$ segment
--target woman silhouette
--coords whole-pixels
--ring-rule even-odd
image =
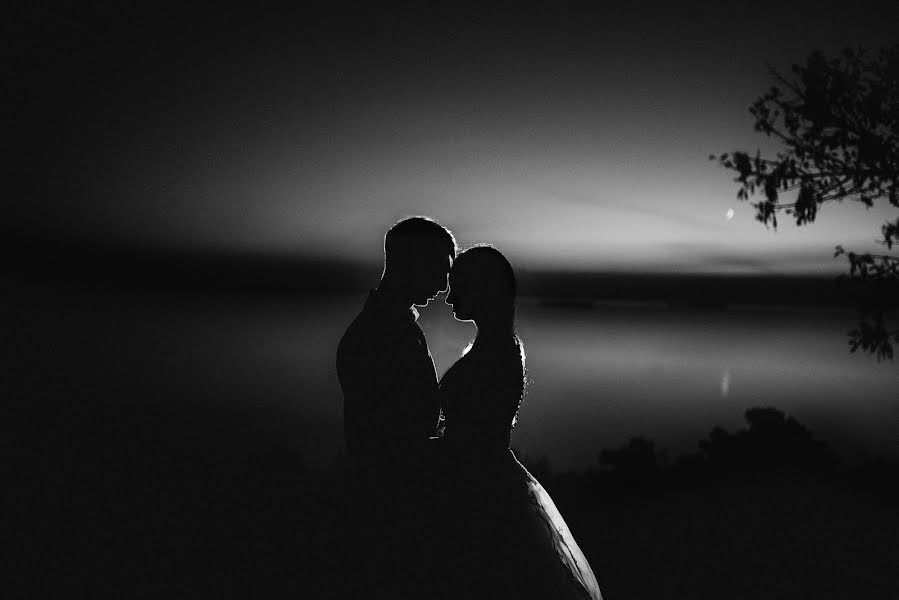
[[[440,381],[440,398],[445,421],[443,438],[452,505],[444,522],[449,553],[445,566],[446,578],[457,597],[586,599],[601,600],[601,594],[593,572],[549,495],[537,480],[519,463],[508,446],[525,387],[524,348],[514,329],[516,287],[514,273],[507,259],[492,246],[476,246],[459,255],[449,275],[450,290],[446,300],[458,320],[473,321],[477,327],[477,337]]]

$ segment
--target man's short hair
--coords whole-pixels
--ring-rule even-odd
[[[401,220],[387,231],[384,242],[385,261],[386,265],[406,262],[409,258],[425,249],[430,248],[441,250],[448,256],[455,258],[458,248],[456,241],[452,233],[432,219],[422,216],[416,216]]]

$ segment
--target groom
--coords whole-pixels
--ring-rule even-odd
[[[371,291],[363,309],[346,331],[339,344],[337,354],[337,371],[344,398],[344,434],[348,453],[366,480],[380,482],[379,488],[412,487],[428,468],[429,437],[436,435],[440,411],[436,371],[424,336],[416,321],[418,314],[413,305],[423,306],[448,287],[448,273],[458,249],[452,232],[426,217],[413,217],[398,222],[386,233],[384,243],[385,268],[377,289]]]

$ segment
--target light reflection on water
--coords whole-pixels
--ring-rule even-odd
[[[588,310],[545,307],[530,300],[519,305],[518,328],[526,347],[529,385],[512,444],[532,456],[547,454],[556,468],[585,467],[595,463],[599,449],[618,446],[634,435],[647,435],[673,455],[688,450],[716,424],[730,430],[743,426],[742,411],[754,405],[773,405],[787,412],[851,456],[867,452],[899,455],[899,367],[848,351],[845,332],[854,325],[854,313],[800,310],[684,311],[606,306]],[[329,464],[341,447],[341,396],[333,365],[338,340],[365,300],[365,293],[294,298],[137,299],[127,296],[69,296],[36,306],[29,299],[11,308],[19,323],[32,310],[31,322],[53,334],[22,328],[22,339],[53,336],[53,343],[17,351],[23,364],[42,361],[54,368],[53,378],[35,377],[32,383],[49,395],[83,389],[125,401],[133,397],[161,402],[204,403],[210,407],[241,406],[266,417],[259,422],[301,449],[311,464]],[[474,326],[455,321],[441,297],[421,311],[419,322],[427,336],[439,375],[447,369],[473,337]]]
[[[853,313],[794,311],[771,312],[690,311],[602,308],[586,311],[568,311],[522,306],[520,330],[528,345],[530,364],[534,378],[516,442],[525,447],[544,448],[561,463],[585,466],[595,459],[596,447],[617,446],[633,435],[647,435],[674,452],[695,449],[695,442],[717,424],[731,430],[743,425],[742,412],[753,405],[773,405],[792,414],[820,435],[855,453],[867,447],[896,451],[899,369],[847,351],[845,333],[853,323]]]
[[[716,424],[731,430],[744,426],[742,411],[757,404],[778,406],[851,455],[866,451],[899,453],[899,370],[894,363],[878,363],[869,356],[848,353],[845,332],[854,325],[854,312],[795,310],[673,311],[655,308],[600,307],[585,310],[548,307],[526,300],[519,304],[518,329],[526,347],[529,387],[512,443],[532,455],[548,454],[555,465],[584,467],[595,463],[598,449],[618,445],[635,435],[647,435],[674,454],[695,449],[695,443]],[[421,310],[419,322],[427,337],[440,375],[451,365],[474,334],[473,325],[454,321],[450,309],[439,299]],[[351,319],[356,307],[349,301],[345,321]]]

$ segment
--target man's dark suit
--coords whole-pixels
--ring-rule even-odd
[[[337,370],[344,397],[344,432],[348,453],[361,468],[379,474],[400,474],[409,468],[420,466],[430,437],[435,435],[440,412],[436,371],[422,331],[416,322],[417,312],[403,306],[376,290],[372,290],[361,312],[349,327],[340,342],[337,353]]]
[[[439,512],[433,487],[439,470],[434,459],[436,450],[429,438],[435,434],[440,412],[436,371],[423,334],[416,322],[417,312],[373,289],[360,313],[347,330],[339,344],[337,354],[337,370],[344,397],[344,432],[348,452],[360,470],[362,489],[357,507],[361,516],[354,548],[360,564],[366,565],[363,577],[371,587],[396,598],[416,598],[429,595],[437,580],[437,568],[442,563],[432,521]]]

